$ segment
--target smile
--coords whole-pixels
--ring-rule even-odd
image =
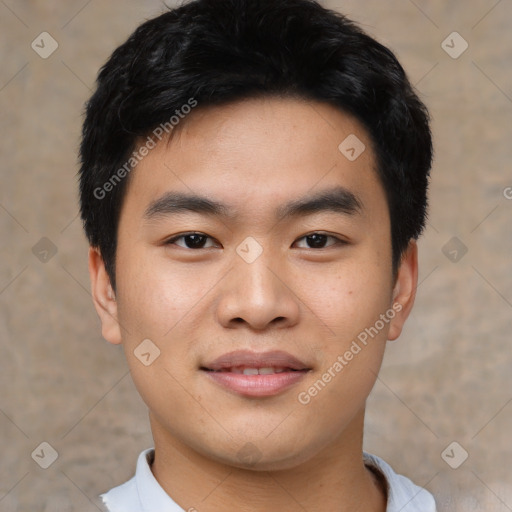
[[[228,390],[237,394],[249,397],[267,397],[276,395],[283,392],[291,387],[301,381],[310,370],[295,370],[288,368],[274,368],[270,367],[262,368],[239,368],[217,370],[219,371],[207,370],[203,370],[204,374],[215,383]]]
[[[236,394],[248,397],[264,397],[273,396],[283,392],[302,380],[312,368],[298,358],[286,352],[280,351],[273,351],[258,353],[247,351],[236,351],[225,354],[199,368],[205,376],[218,385]]]

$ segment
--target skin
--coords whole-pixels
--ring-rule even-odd
[[[417,247],[411,240],[395,277],[392,272],[390,222],[384,190],[377,176],[370,138],[358,122],[328,104],[294,99],[267,98],[246,100],[220,107],[196,108],[168,141],[162,141],[132,171],[118,230],[115,298],[99,250],[90,248],[89,265],[94,303],[101,320],[103,337],[113,344],[123,344],[133,380],[148,407],[156,454],[151,470],[162,487],[182,508],[210,512],[230,510],[249,511],[384,511],[386,499],[381,486],[362,462],[362,439],[365,402],[373,386],[383,358],[386,341],[397,339],[413,304],[417,280]],[[217,386],[198,369],[202,364],[234,349],[284,350],[305,361],[312,369],[299,384],[275,396],[262,398],[243,397]],[[145,221],[144,213],[150,203],[169,191],[198,194],[226,204],[237,212],[233,218],[219,218],[189,211]],[[362,208],[355,213],[320,212],[277,220],[274,211],[283,204],[341,186],[357,196]],[[297,400],[298,392],[307,391],[366,328],[373,325],[395,302],[403,308],[306,406]],[[349,134],[355,134],[367,149],[352,163],[337,148]],[[147,367],[133,354],[136,347],[147,337],[160,349],[160,356]],[[261,245],[263,253],[249,265],[235,250],[249,236]],[[189,249],[184,238],[166,245],[168,239],[190,231],[208,235],[203,249]],[[345,241],[325,238],[325,247],[313,248],[304,236],[319,232]],[[244,461],[238,451],[251,442],[256,461]]]

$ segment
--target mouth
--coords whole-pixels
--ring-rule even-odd
[[[284,367],[265,367],[261,368],[253,367],[253,368],[241,366],[225,368],[219,370],[215,370],[203,367],[200,369],[205,371],[216,372],[239,374],[248,375],[268,375],[290,371],[306,371],[304,370],[300,370]]]
[[[302,380],[308,372],[312,371],[312,367],[290,354],[280,351],[258,353],[247,351],[236,351],[224,355],[207,364],[200,366],[200,371],[204,372],[205,376],[221,387],[236,394],[248,397],[264,397],[273,396],[283,392]]]

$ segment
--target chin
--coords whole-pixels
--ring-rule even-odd
[[[296,442],[292,445],[278,445],[265,443],[265,440],[257,439],[254,441],[247,441],[240,443],[240,448],[233,453],[231,444],[229,453],[219,453],[216,445],[216,450],[205,453],[207,457],[212,458],[223,464],[230,466],[252,471],[275,471],[288,470],[296,467],[306,462],[316,453],[312,448],[297,446]]]

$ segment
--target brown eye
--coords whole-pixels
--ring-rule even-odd
[[[298,240],[300,241],[303,240],[306,242],[307,246],[299,248],[320,249],[326,248],[338,244],[343,244],[344,242],[336,237],[325,234],[319,233],[312,233],[314,234],[307,235]],[[334,241],[329,244],[326,244],[330,239]]]
[[[202,233],[187,233],[172,238],[166,242],[166,245],[176,245],[183,248],[188,249],[202,249],[207,248],[214,247],[214,245],[206,245],[207,241],[213,239],[210,237]],[[179,239],[182,243],[176,243]]]

